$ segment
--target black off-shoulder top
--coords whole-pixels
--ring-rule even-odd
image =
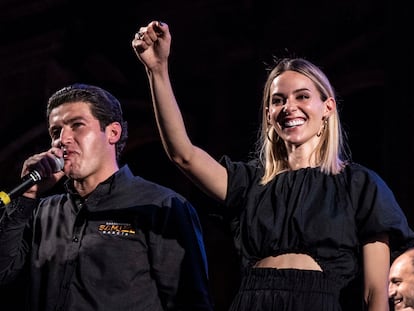
[[[236,248],[240,255],[242,267],[250,267],[259,260],[266,257],[287,253],[304,253],[313,257],[327,275],[336,279],[344,287],[359,271],[362,257],[360,248],[376,234],[387,232],[390,237],[390,245],[393,250],[402,247],[414,239],[414,234],[407,222],[406,216],[397,202],[393,193],[383,180],[374,171],[355,163],[348,164],[340,174],[330,175],[323,173],[317,168],[307,168],[281,173],[265,186],[259,184],[264,169],[256,161],[246,162],[233,162],[226,155],[219,161],[228,169],[228,188],[225,203]]]

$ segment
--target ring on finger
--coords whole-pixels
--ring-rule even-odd
[[[139,40],[143,40],[144,36],[144,32],[140,31],[137,33],[137,37]]]

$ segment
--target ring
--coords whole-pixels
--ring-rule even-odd
[[[137,37],[139,40],[143,40],[144,34],[144,32],[141,32],[141,31],[137,33]]]

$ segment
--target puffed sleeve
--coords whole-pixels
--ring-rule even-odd
[[[414,234],[409,225],[406,216],[396,200],[394,194],[381,177],[373,171],[361,166],[356,166],[357,169],[353,170],[350,177],[350,193],[353,204],[357,209],[356,213],[356,217],[360,238],[365,241],[371,236],[380,233],[387,232],[390,237],[390,243],[391,251],[398,251],[406,248],[414,242]]]
[[[232,207],[239,206],[246,197],[248,191],[250,186],[259,182],[259,179],[262,173],[259,166],[257,161],[244,162],[238,161],[232,161],[228,156],[224,155],[220,160],[220,162],[226,169],[228,173],[228,185],[227,194],[225,202],[225,206]]]

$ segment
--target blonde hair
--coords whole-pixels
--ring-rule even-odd
[[[256,145],[256,153],[264,168],[264,174],[261,179],[261,184],[265,184],[272,180],[276,175],[284,171],[289,170],[286,148],[284,142],[268,122],[266,111],[271,99],[270,91],[273,80],[285,71],[294,71],[304,75],[312,80],[320,94],[321,100],[324,101],[330,97],[335,99],[335,92],[327,77],[320,68],[305,59],[299,58],[284,58],[276,61],[276,65],[269,73],[263,90],[262,111],[262,118]],[[337,174],[341,172],[346,163],[347,155],[346,145],[342,128],[340,122],[338,110],[336,109],[331,116],[327,119],[325,128],[321,135],[321,140],[315,151],[316,159],[319,165],[321,172],[328,174]]]

